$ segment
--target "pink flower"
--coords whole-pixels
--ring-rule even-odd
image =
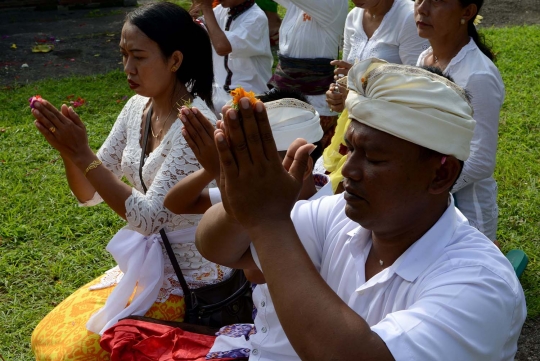
[[[30,104],[30,108],[34,109],[34,103],[37,101],[41,101],[42,97],[40,95],[36,95],[32,97],[28,99],[28,100]]]

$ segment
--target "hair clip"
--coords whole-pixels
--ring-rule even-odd
[[[443,156],[441,159],[441,165],[445,164],[446,160],[447,160],[447,156]]]

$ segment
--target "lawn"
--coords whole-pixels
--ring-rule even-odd
[[[87,125],[91,146],[97,150],[111,128],[127,97],[132,94],[121,71],[105,75],[43,81],[0,92],[0,213],[0,353],[6,360],[31,360],[30,337],[32,330],[43,316],[62,300],[79,287],[98,276],[115,264],[104,248],[113,234],[123,225],[123,221],[104,205],[88,208],[79,208],[72,197],[64,178],[62,162],[34,127],[26,99],[35,94],[40,94],[57,105],[82,97],[87,102],[77,110]],[[530,318],[540,316],[540,174],[538,133],[540,125],[540,82],[540,27],[533,26],[483,30],[498,54],[497,62],[506,84],[506,98],[501,117],[500,136],[496,176],[499,186],[500,221],[498,237],[505,251],[515,248],[523,248],[531,259],[522,281],[527,298]]]

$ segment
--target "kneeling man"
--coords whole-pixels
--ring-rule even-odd
[[[349,157],[343,168],[345,193],[294,204],[302,184],[302,176],[312,144],[299,148],[288,171],[281,165],[263,104],[259,102],[252,108],[247,99],[242,99],[239,111],[229,109],[225,117],[227,135],[219,129],[215,134],[223,176],[220,186],[224,201],[207,211],[197,230],[197,246],[203,256],[212,261],[236,268],[259,268],[263,273],[283,331],[301,360],[513,360],[526,312],[523,290],[509,262],[490,240],[470,225],[455,207],[449,192],[468,156],[475,123],[465,91],[446,79],[422,69],[370,59],[352,66],[348,78],[349,94],[346,103],[352,122],[345,136]],[[268,338],[251,351],[250,360],[279,360],[282,344]],[[277,325],[263,325],[262,333]]]

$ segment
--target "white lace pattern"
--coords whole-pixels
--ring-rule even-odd
[[[158,147],[147,156],[143,169],[142,175],[148,191],[144,194],[139,176],[139,162],[142,149],[140,143],[142,116],[149,99],[135,94],[127,103],[118,117],[108,137],[96,155],[104,165],[120,179],[123,175],[133,187],[131,196],[125,201],[126,208],[127,228],[145,235],[157,234],[161,228],[168,232],[196,226],[202,217],[201,215],[177,215],[172,213],[163,206],[164,197],[173,186],[186,176],[200,169],[200,165],[181,133],[182,124],[177,118]],[[172,244],[172,246],[187,282],[194,288],[219,282],[227,278],[233,270],[205,260],[196,249],[194,243]],[[165,302],[171,294],[182,296],[183,292],[164,248],[164,280],[157,302]],[[91,288],[98,289],[116,285],[124,274],[116,267],[107,272],[99,284]],[[212,123],[216,122],[215,115],[200,98],[195,98],[192,104],[200,110]],[[81,205],[86,206],[94,205],[103,201],[97,192],[93,199]]]

